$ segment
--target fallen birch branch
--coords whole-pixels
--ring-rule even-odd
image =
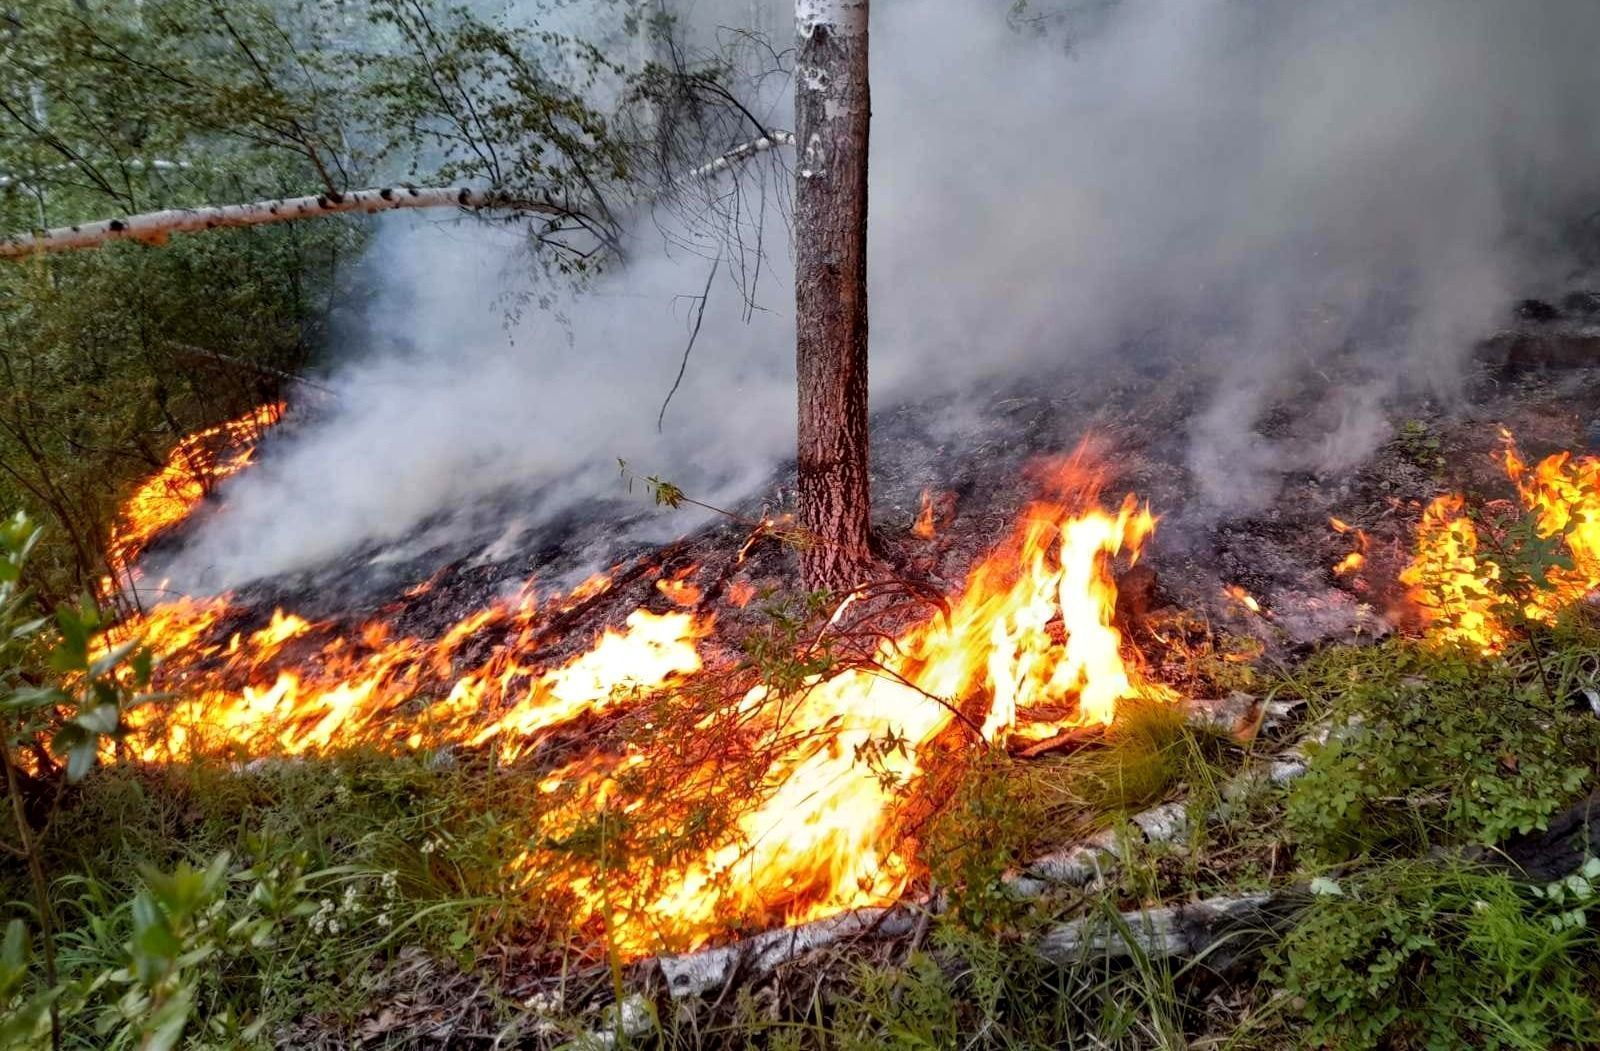
[[[782,964],[813,951],[845,941],[863,939],[886,940],[912,934],[923,911],[938,908],[936,901],[925,906],[897,905],[886,908],[864,908],[793,927],[771,930],[741,941],[684,955],[661,957],[656,962],[673,999],[701,996],[737,980],[746,981],[765,976]]]
[[[557,216],[573,216],[575,211],[547,199],[528,199],[493,191],[459,187],[399,187],[364,189],[228,205],[166,210],[113,218],[0,238],[0,258],[25,258],[33,255],[96,247],[113,241],[134,240],[152,244],[163,244],[171,234],[251,226],[352,213],[369,214],[392,210],[454,207],[469,210],[500,210]],[[694,169],[676,181],[676,185],[710,178],[778,145],[793,145],[793,133],[776,131],[738,147]]]
[[[1219,971],[1262,947],[1295,922],[1306,898],[1303,892],[1214,897],[1190,903],[1084,917],[1049,929],[1034,946],[1040,956],[1062,967],[1093,961],[1111,961],[1141,958],[1148,960],[1210,956]]]
[[[454,187],[386,187],[220,206],[166,210],[58,228],[0,239],[0,258],[18,258],[38,254],[94,247],[117,240],[134,240],[155,244],[163,243],[171,234],[251,226],[352,213],[370,214],[392,210],[447,207],[470,209],[497,208],[563,216],[569,211],[550,202],[518,200],[493,192]]]

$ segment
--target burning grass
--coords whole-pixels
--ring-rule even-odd
[[[141,757],[98,776],[63,819],[61,868],[85,867],[101,900],[135,879],[129,861],[234,852],[241,894],[225,914],[254,915],[254,885],[286,903],[271,946],[226,950],[205,996],[260,1015],[302,1044],[353,1031],[376,1038],[465,1024],[550,1047],[605,1025],[616,989],[648,991],[650,968],[620,968],[634,958],[865,905],[941,893],[947,914],[882,949],[836,949],[782,966],[754,992],[661,1014],[649,1037],[671,1047],[786,1039],[800,1046],[887,1046],[911,1033],[936,1043],[1161,1046],[1210,1031],[1284,1047],[1304,1023],[1251,974],[1203,977],[1183,965],[1044,964],[1021,948],[1046,923],[1253,887],[1282,888],[1301,860],[1415,853],[1536,826],[1590,782],[1588,719],[1562,706],[1595,675],[1593,635],[1555,623],[1540,661],[1518,633],[1493,658],[1407,643],[1333,652],[1285,679],[1258,676],[1207,629],[1181,614],[1140,618],[1138,640],[1159,653],[1162,679],[1303,695],[1345,728],[1309,756],[1310,773],[1291,791],[1248,779],[1249,749],[1189,726],[1116,625],[1113,564],[1138,553],[1155,521],[1136,501],[1101,505],[1092,473],[1069,470],[942,607],[913,588],[879,587],[844,605],[770,599],[738,660],[718,648],[705,596],[715,589],[693,566],[654,571],[637,582],[650,601],[579,647],[554,644],[588,602],[620,599],[605,579],[541,600],[529,589],[469,613],[434,638],[394,637],[378,623],[353,631],[280,611],[263,623],[218,598],[156,607],[143,623],[181,696],[166,707],[131,711],[124,751]],[[1170,844],[1129,839],[1104,884],[1020,901],[1005,882],[1011,867],[1153,805],[1186,800],[1191,828]],[[1295,985],[1346,974],[1321,948],[1338,920],[1335,908],[1311,912],[1276,980]],[[1095,749],[1025,762],[1005,749],[1074,726],[1096,727]],[[1400,966],[1481,970],[1474,948],[1451,944],[1448,959],[1409,954]],[[402,985],[413,971],[460,1002]],[[108,954],[126,917],[101,925]],[[1377,877],[1348,884],[1365,902]],[[1536,908],[1510,919],[1543,922]]]
[[[1424,511],[1417,530],[1416,555],[1400,577],[1435,640],[1492,654],[1502,651],[1512,636],[1532,624],[1549,625],[1600,586],[1600,459],[1559,451],[1530,466],[1522,457],[1510,432],[1502,429],[1502,462],[1521,506],[1487,514],[1471,507],[1462,493],[1448,493],[1433,500]]]
[[[956,598],[909,617],[893,613],[892,589],[865,588],[816,623],[822,609],[773,615],[789,634],[756,641],[755,659],[704,668],[701,647],[714,628],[692,565],[658,577],[654,588],[674,611],[634,610],[576,655],[554,663],[546,655],[554,622],[608,588],[601,577],[564,596],[541,601],[531,587],[461,618],[435,639],[393,638],[383,621],[349,631],[280,610],[256,631],[228,631],[239,615],[227,597],[170,602],[125,625],[164,658],[159,678],[178,699],[128,712],[123,752],[146,762],[328,755],[354,748],[429,752],[489,748],[503,765],[544,749],[539,806],[529,810],[526,848],[508,866],[513,885],[570,903],[572,922],[624,957],[698,946],[721,933],[795,922],[898,899],[921,869],[914,828],[928,805],[918,790],[931,764],[976,745],[1045,739],[1067,728],[1110,726],[1120,701],[1168,702],[1176,694],[1148,677],[1116,624],[1115,560],[1136,560],[1157,519],[1131,495],[1109,510],[1099,503],[1100,475],[1081,455],[1058,462],[1045,476],[1046,497],[1025,509],[1013,534],[974,567]],[[617,732],[587,741],[568,729],[610,718]]]
[[[279,421],[286,407],[281,403],[266,403],[235,419],[193,433],[179,442],[162,468],[143,483],[126,499],[107,545],[107,558],[117,582],[128,578],[142,554],[158,536],[185,520],[220,481],[241,471],[253,462],[255,447],[264,432]],[[102,587],[109,593],[120,584],[107,580]]]

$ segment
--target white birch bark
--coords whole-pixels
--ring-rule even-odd
[[[387,187],[231,205],[168,210],[108,219],[0,239],[0,259],[98,246],[115,240],[137,240],[161,244],[170,234],[267,224],[348,213],[369,213],[410,208],[458,207],[467,209],[504,208],[548,214],[565,214],[562,208],[546,202],[515,201],[493,193],[456,187],[415,188]]]
[[[0,259],[94,247],[118,240],[136,240],[160,244],[172,234],[267,224],[350,213],[368,214],[399,209],[453,207],[470,210],[499,209],[553,215],[567,214],[568,210],[552,202],[524,200],[493,192],[454,187],[385,187],[230,205],[166,210],[101,220],[0,238]],[[738,147],[688,172],[679,182],[709,179],[774,147],[794,144],[794,135],[786,131],[776,131]]]

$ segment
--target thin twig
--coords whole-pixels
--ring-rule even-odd
[[[672,398],[678,389],[684,377],[691,352],[701,327],[712,284],[721,262],[721,253],[715,259],[706,280],[705,287],[699,300],[695,321],[682,357],[679,370],[672,386],[665,398],[658,414],[658,432],[662,431],[665,412]]]

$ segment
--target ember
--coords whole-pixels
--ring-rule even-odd
[[[1340,519],[1334,517],[1329,519],[1330,526],[1338,533],[1351,536],[1355,544],[1354,548],[1332,567],[1335,576],[1347,576],[1360,570],[1365,566],[1369,540],[1365,531],[1351,526]]]
[[[1225,597],[1241,605],[1252,613],[1261,613],[1261,607],[1259,603],[1246,589],[1236,584],[1224,586],[1223,591]]]

